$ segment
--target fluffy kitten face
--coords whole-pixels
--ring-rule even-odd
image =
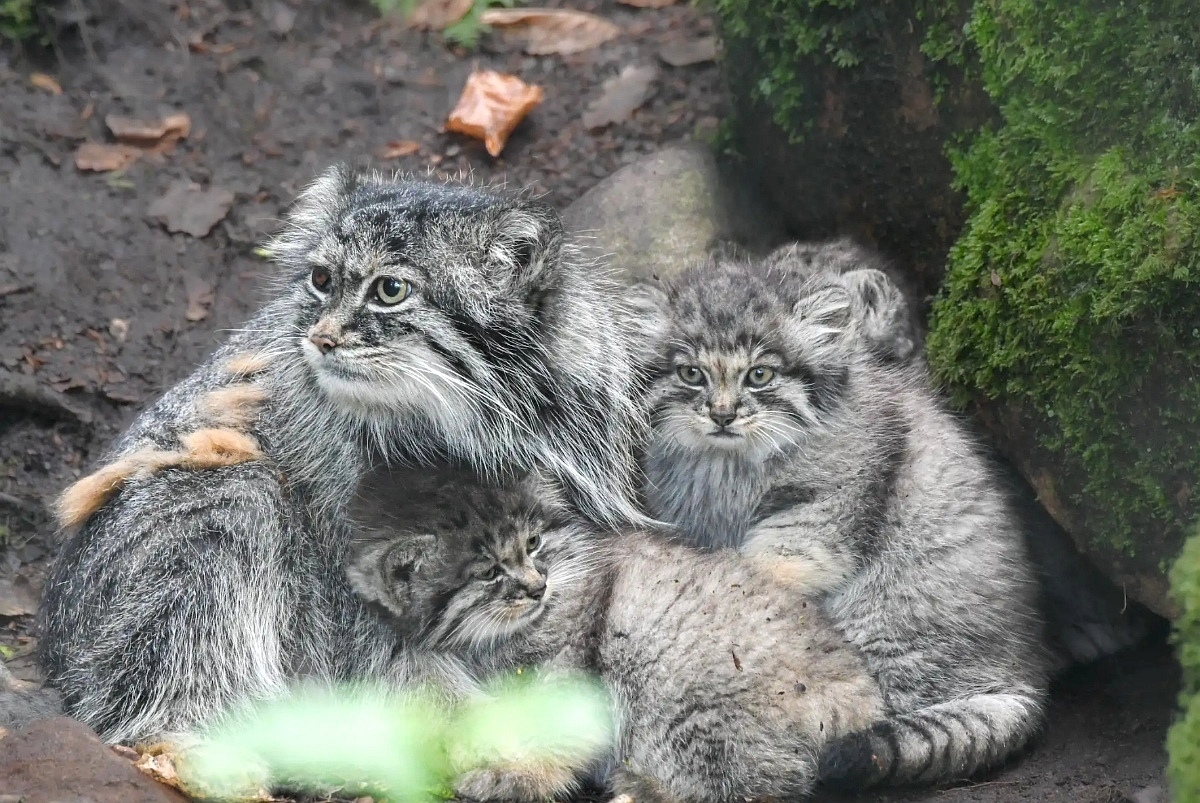
[[[850,295],[842,283],[824,275],[797,282],[788,272],[769,266],[714,262],[688,272],[663,291],[646,290],[653,295],[657,318],[651,396],[655,436],[659,444],[683,449],[741,453],[757,458],[793,448],[814,432],[836,406],[847,382],[847,354],[854,350]]]
[[[347,572],[354,590],[367,601],[381,606],[402,636],[443,647],[484,649],[536,623],[566,583],[576,576],[577,550],[571,542],[582,537],[555,506],[542,505],[534,492],[520,485],[484,489],[462,474],[441,477],[440,488],[411,501],[360,497],[356,511],[377,518],[352,543]],[[381,509],[395,527],[378,524]]]
[[[487,405],[498,351],[537,348],[540,320],[556,285],[556,261],[562,238],[561,226],[553,212],[537,204],[498,197],[473,188],[414,182],[395,182],[336,169],[323,176],[303,195],[291,218],[292,227],[275,245],[275,251],[290,269],[290,290],[300,309],[295,324],[295,345],[321,388],[332,401],[347,408],[373,412],[418,409],[428,412],[461,410],[464,404]]]

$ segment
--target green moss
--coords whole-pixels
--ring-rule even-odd
[[[1167,745],[1170,759],[1168,771],[1176,800],[1185,801],[1200,800],[1200,535],[1195,535],[1189,539],[1171,572],[1172,593],[1182,613],[1175,623],[1179,659],[1183,670],[1183,686],[1180,699],[1183,715],[1171,729],[1168,735]]]
[[[828,68],[852,70],[867,79],[880,72],[878,60],[891,57],[897,30],[920,33],[922,54],[935,66],[932,80],[939,93],[951,84],[949,76],[938,71],[939,67],[963,67],[969,60],[962,22],[971,4],[965,0],[907,0],[895,3],[877,3],[864,0],[713,0],[720,20],[730,69],[736,70],[740,64],[755,64],[761,73],[738,84],[751,86],[754,97],[772,109],[774,121],[796,141],[801,140],[816,116],[819,101],[806,84],[806,76],[818,76]]]
[[[1200,25],[1189,0],[1143,4],[1025,0],[979,0],[968,31],[978,51],[985,88],[1001,110],[1003,125],[974,137],[953,159],[959,186],[967,196],[969,220],[951,255],[944,290],[933,308],[929,349],[932,365],[960,402],[993,401],[1035,422],[1039,445],[1056,458],[1071,504],[1099,546],[1132,555],[1153,536],[1152,552],[1180,542],[1196,509],[1191,484],[1200,474],[1200,190],[1200,73],[1193,44],[1200,39]]]
[[[39,31],[35,4],[35,0],[0,0],[0,38],[16,41],[22,41],[33,38]]]

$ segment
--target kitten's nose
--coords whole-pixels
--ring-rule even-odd
[[[709,415],[710,419],[719,426],[725,427],[733,422],[737,416],[734,410],[726,408],[710,408]]]
[[[317,347],[322,354],[327,354],[333,350],[338,344],[336,340],[330,336],[322,333],[314,333],[309,335],[309,340]]]
[[[539,600],[544,596],[546,588],[546,581],[544,576],[540,573],[535,572],[523,580],[523,589],[526,595],[532,599]]]

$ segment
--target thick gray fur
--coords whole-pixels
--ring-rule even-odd
[[[784,258],[754,263],[712,262],[685,273],[657,293],[657,354],[650,394],[653,430],[645,461],[650,515],[676,525],[682,541],[703,548],[735,547],[805,593],[824,592],[824,610],[859,650],[882,687],[888,714],[871,727],[834,742],[822,758],[821,781],[838,788],[861,788],[880,783],[933,783],[971,776],[1019,751],[1040,728],[1046,696],[1048,660],[1037,606],[1038,586],[1015,512],[976,443],[933,394],[919,361],[886,358],[879,350],[885,327],[863,322],[862,311],[887,295],[888,277],[873,268],[842,271],[797,270]],[[755,389],[745,383],[759,365],[769,368],[772,379]],[[695,375],[687,365],[701,369],[704,382],[684,383]]]
[[[485,488],[468,477],[379,472],[367,479],[352,515],[363,523],[347,569],[353,586],[392,622],[409,648],[448,653],[482,676],[533,664],[546,674],[594,673],[603,681],[616,705],[617,743],[605,776],[614,793],[632,795],[638,802],[797,799],[812,790],[820,751],[829,740],[860,730],[883,712],[879,691],[858,655],[804,596],[782,587],[734,553],[704,553],[652,535],[632,532],[598,539],[575,522],[532,480]],[[487,800],[546,800],[569,793],[582,766],[565,775],[539,765],[494,772],[486,767],[466,774],[458,783],[459,796]],[[424,482],[420,496],[410,490]]]
[[[62,713],[62,697],[57,691],[49,687],[35,688],[28,684],[24,684],[16,680],[6,666],[0,660],[0,730],[20,730],[36,721],[57,716]]]
[[[116,444],[106,462],[143,448],[175,449],[181,436],[208,424],[197,402],[212,391],[246,381],[224,370],[229,358],[249,353],[265,357],[266,367],[251,379],[268,394],[249,430],[265,454],[261,460],[205,471],[169,469],[135,477],[68,538],[47,583],[42,613],[41,659],[49,682],[63,691],[68,711],[112,742],[165,737],[207,722],[239,702],[281,694],[296,678],[365,679],[394,671],[392,632],[366,613],[347,585],[343,568],[348,533],[342,514],[362,471],[373,461],[455,460],[487,475],[544,467],[572,505],[600,525],[639,520],[631,500],[638,424],[631,392],[633,374],[610,284],[595,266],[577,261],[552,210],[538,203],[470,187],[395,180],[334,168],[305,191],[272,249],[280,266],[273,299],[215,355],[145,412]],[[409,296],[393,307],[381,304],[377,282],[385,275],[408,281]],[[314,268],[329,272],[324,291],[314,286]],[[319,335],[338,344],[326,355],[312,338]]]
[[[995,464],[1018,511],[1023,532],[1040,581],[1042,601],[1039,607],[1046,620],[1055,674],[1125,650],[1164,628],[1162,621],[1136,603],[1131,603],[1078,552],[1067,534],[1048,515],[1016,472],[998,460]],[[857,325],[867,347],[884,361],[901,363],[923,361],[924,330],[916,314],[917,304],[908,284],[902,293],[903,276],[886,259],[848,238],[811,243],[794,243],[778,248],[765,261],[804,278],[827,272],[841,277],[850,290]]]

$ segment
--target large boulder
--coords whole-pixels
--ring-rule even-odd
[[[711,150],[698,144],[667,147],[618,170],[573,203],[564,213],[564,224],[591,256],[603,259],[622,280],[658,280],[706,258],[713,250],[731,249],[748,254],[764,254],[785,239],[778,213],[761,200],[754,185],[737,165],[718,160]]]

